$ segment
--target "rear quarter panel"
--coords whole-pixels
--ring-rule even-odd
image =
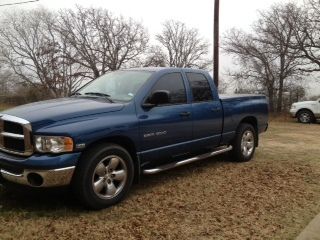
[[[226,96],[220,96],[222,104],[224,111],[224,125],[221,144],[227,144],[234,138],[237,128],[242,121],[246,118],[250,117],[256,119],[257,123],[257,129],[259,133],[263,132],[267,129],[268,125],[268,102],[265,96],[259,95],[250,95],[240,96],[242,95]]]

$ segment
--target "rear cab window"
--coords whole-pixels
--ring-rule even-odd
[[[199,73],[186,73],[187,78],[190,86],[191,88],[193,98],[193,102],[206,102],[213,101],[213,96],[211,88],[207,78],[203,74]]]

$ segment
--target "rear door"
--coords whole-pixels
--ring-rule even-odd
[[[180,72],[166,73],[160,77],[145,98],[146,100],[154,92],[158,90],[165,90],[169,92],[170,96],[170,102],[169,104],[157,106],[150,109],[144,109],[138,110],[138,115],[140,130],[140,140],[142,148],[141,156],[143,161],[146,160],[149,162],[153,160],[157,159],[157,165],[171,159],[167,159],[186,152],[186,147],[184,143],[192,140],[192,126],[191,113],[192,109],[191,104],[187,104],[187,97],[185,83]]]
[[[214,87],[213,82],[209,82],[207,77],[203,73],[187,72],[186,75],[192,94],[192,109],[193,131],[193,138],[195,147],[214,147],[219,145],[220,141],[223,123],[223,113],[221,103],[219,97],[214,95],[212,90]]]

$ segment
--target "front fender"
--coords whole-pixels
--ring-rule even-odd
[[[94,142],[107,138],[111,137],[120,136],[126,137],[137,143],[139,136],[139,131],[138,122],[135,113],[117,112],[115,113],[111,113],[100,115],[87,117],[84,119],[71,119],[66,121],[53,123],[54,124],[37,129],[34,133],[35,135],[62,136],[68,136],[74,139],[75,146],[81,146],[81,148],[74,149],[80,151]]]

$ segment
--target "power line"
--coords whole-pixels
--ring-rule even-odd
[[[29,0],[31,1],[18,2],[14,3],[0,4],[0,7],[4,6],[17,5],[29,3],[36,2],[40,1],[38,0]]]

